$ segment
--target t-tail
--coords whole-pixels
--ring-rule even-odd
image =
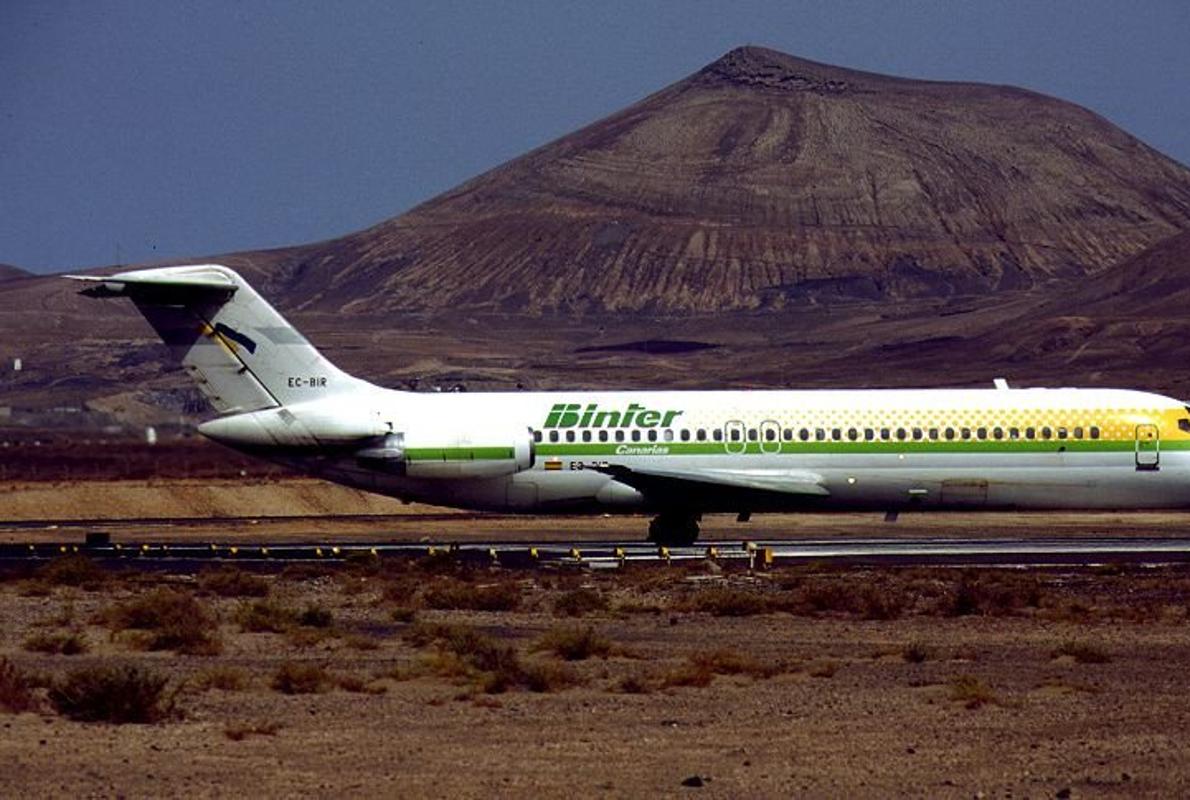
[[[127,297],[135,304],[221,416],[200,426],[201,433],[234,446],[302,446],[354,441],[387,433],[376,412],[360,401],[377,388],[336,368],[232,269],[218,265],[195,265],[129,271],[108,277],[67,276],[93,284],[81,293],[93,297]]]

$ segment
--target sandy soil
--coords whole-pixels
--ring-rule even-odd
[[[550,611],[560,592],[584,582],[611,602],[583,619],[616,645],[612,656],[572,663],[581,685],[540,694],[522,689],[486,695],[466,679],[408,671],[435,651],[404,640],[411,623],[394,622],[383,588],[393,576],[342,575],[268,578],[274,602],[296,607],[314,602],[334,613],[335,629],[319,642],[284,633],[246,633],[235,621],[242,598],[201,597],[218,618],[224,651],[215,657],[143,652],[104,625],[103,610],[153,587],[123,578],[94,591],[58,586],[42,597],[43,584],[12,580],[0,585],[0,654],[30,673],[59,677],[72,667],[111,662],[140,664],[188,685],[177,697],[185,717],[147,726],[71,722],[49,711],[0,714],[0,795],[312,795],[487,796],[930,797],[1178,796],[1190,789],[1190,742],[1186,738],[1190,629],[1186,616],[1188,574],[1175,571],[1098,576],[1082,573],[1045,573],[1038,605],[960,617],[933,614],[920,605],[932,586],[944,591],[959,575],[946,570],[897,572],[895,580],[924,592],[893,619],[873,620],[849,612],[767,613],[735,618],[690,611],[690,598],[726,583],[750,591],[819,580],[854,589],[872,582],[889,588],[889,573],[769,573],[759,577],[674,571],[610,576],[515,576],[522,607],[507,612],[416,611],[418,622],[451,621],[473,625],[530,658],[532,642],[561,621]],[[707,687],[663,687],[664,678],[694,654],[719,648],[780,667],[773,677],[719,675]],[[288,696],[269,688],[270,675],[285,661],[317,663],[336,675],[356,676],[378,694],[333,690]],[[91,645],[88,653],[70,656],[32,653],[22,645],[32,633],[75,630]],[[198,688],[197,678],[217,665],[239,670],[247,684],[236,691]],[[987,691],[986,702],[972,708],[952,687],[959,676],[973,676]],[[1083,643],[1106,663],[1083,663],[1054,651],[1072,641]],[[637,676],[648,685],[645,694],[619,691],[624,677]],[[234,740],[236,727],[275,730]],[[480,583],[511,580],[498,572],[471,576]],[[927,654],[920,664],[906,659],[913,643]],[[190,588],[192,577],[156,578]],[[441,576],[414,576],[423,590]]]

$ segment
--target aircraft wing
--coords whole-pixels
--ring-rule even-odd
[[[811,499],[829,497],[830,491],[822,485],[821,476],[807,470],[698,468],[669,469],[648,467],[631,468],[620,465],[613,465],[599,469],[620,482],[633,488],[653,500],[680,499],[687,503],[692,496],[720,502],[727,498],[737,498],[741,500],[762,500],[768,498],[797,496]]]

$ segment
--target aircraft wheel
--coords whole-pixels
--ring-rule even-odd
[[[700,515],[668,513],[663,513],[654,518],[649,525],[649,541],[662,546],[691,546],[697,539],[700,531],[699,524]]]

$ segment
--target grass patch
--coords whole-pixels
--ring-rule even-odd
[[[1052,652],[1052,658],[1069,657],[1081,664],[1100,664],[1109,663],[1112,659],[1111,655],[1104,647],[1088,641],[1065,641]]]
[[[594,657],[606,658],[611,654],[613,646],[610,640],[597,632],[590,626],[584,627],[556,627],[549,630],[533,645],[533,651],[546,651],[551,652],[567,661],[579,661]]]
[[[772,610],[769,599],[760,593],[755,591],[728,587],[710,587],[698,591],[689,597],[683,605],[684,609],[689,611],[707,613],[716,616],[741,617],[766,613]]]
[[[971,675],[958,675],[950,683],[950,700],[962,703],[967,709],[976,709],[987,704],[1000,704],[1000,699],[994,690],[979,678]]]
[[[67,586],[93,590],[101,588],[108,582],[111,574],[84,555],[68,555],[54,559],[38,568],[34,574],[34,580],[50,586]]]
[[[200,691],[215,690],[230,692],[237,692],[246,689],[249,681],[247,672],[240,668],[228,666],[217,666],[198,672],[190,679],[189,684]]]
[[[325,629],[332,627],[334,620],[333,613],[328,609],[324,607],[311,604],[307,606],[297,617],[297,624],[306,627]]]
[[[607,612],[609,604],[605,596],[596,589],[585,587],[569,590],[562,594],[554,601],[553,608],[555,614],[559,616],[581,617],[593,613]]]
[[[15,713],[34,710],[39,706],[34,690],[34,683],[32,679],[6,658],[0,658],[0,710]]]
[[[550,660],[528,660],[521,665],[521,683],[530,691],[540,693],[547,693],[562,690],[580,684],[580,678],[573,668],[566,664]]]
[[[486,634],[464,625],[414,623],[404,634],[405,640],[419,647],[436,645],[439,652],[430,658],[426,665],[431,672],[443,677],[460,679],[465,678],[474,681],[480,690],[489,694],[501,693],[515,687],[527,687],[527,674],[515,649]]]
[[[308,663],[285,662],[276,670],[269,685],[275,690],[287,695],[319,693],[324,691],[332,682],[331,676],[321,665]]]
[[[621,677],[613,686],[615,691],[626,694],[649,694],[652,690],[652,686],[644,676],[639,674],[634,673]]]
[[[136,666],[94,666],[73,671],[50,689],[49,699],[54,708],[65,717],[78,721],[120,724],[133,723],[144,724],[158,722],[176,714],[172,697],[164,695],[168,679]]]
[[[283,726],[275,721],[266,721],[264,722],[242,723],[231,723],[224,730],[224,736],[233,741],[241,741],[250,736],[275,736]]]
[[[197,655],[214,655],[221,651],[221,642],[218,636],[217,623],[212,614],[189,593],[164,588],[160,588],[115,606],[107,612],[108,623],[116,630],[129,629],[146,632],[144,646],[150,650],[172,650],[179,653]]]
[[[732,675],[743,674],[758,678],[770,678],[784,671],[783,666],[775,662],[763,662],[748,654],[725,648],[694,653],[688,658],[695,666],[704,668],[716,675]]]
[[[1004,572],[977,572],[967,571],[960,576],[942,610],[949,616],[977,615],[1000,616],[1015,614],[1027,608],[1039,608],[1044,596],[1042,583],[1036,576],[1029,574],[1016,574]]]
[[[66,655],[75,655],[87,652],[88,646],[86,639],[82,634],[71,631],[43,631],[31,634],[24,641],[22,646],[26,651]]]
[[[513,611],[519,608],[521,603],[521,592],[518,585],[510,581],[492,585],[475,585],[452,579],[429,587],[423,594],[423,603],[427,608],[443,610],[504,611]]]
[[[244,631],[259,633],[263,632],[284,633],[297,624],[299,615],[294,610],[275,601],[266,599],[242,604],[236,609],[235,620]]]
[[[225,566],[217,569],[200,572],[197,578],[197,584],[200,591],[222,597],[235,598],[253,597],[260,598],[267,596],[270,591],[270,582],[265,578],[231,566]]]

